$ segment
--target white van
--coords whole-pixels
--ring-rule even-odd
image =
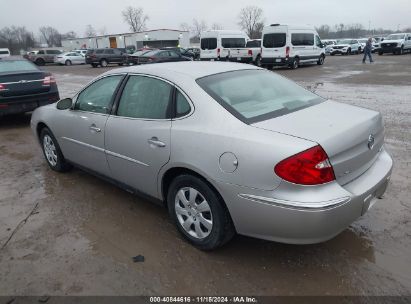
[[[325,56],[325,48],[317,32],[313,27],[273,24],[263,28],[262,37],[261,65],[271,69],[274,66],[288,66],[296,70],[300,64],[311,63],[316,63],[321,66],[324,62]]]
[[[0,58],[7,57],[11,56],[10,55],[10,52],[8,48],[0,48]]]
[[[229,58],[231,48],[244,48],[249,38],[244,32],[240,31],[216,30],[206,31],[201,33],[200,38],[200,60],[225,60]]]

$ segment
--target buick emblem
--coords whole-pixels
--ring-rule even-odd
[[[375,143],[375,139],[373,135],[371,134],[370,133],[368,140],[368,147],[371,151],[373,148]]]

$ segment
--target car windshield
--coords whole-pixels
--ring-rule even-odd
[[[361,39],[357,41],[361,42],[359,43],[367,43],[368,39]]]
[[[142,55],[150,57],[152,56],[156,56],[157,55],[159,51],[157,50],[152,50],[154,51],[149,51],[142,54]]]
[[[241,70],[208,76],[198,79],[197,82],[206,92],[237,118],[247,123],[252,123],[288,114],[301,109],[306,108],[324,101],[322,98],[279,75],[263,70]]]
[[[31,63],[27,61],[23,60],[10,60],[4,61],[6,60],[0,60],[0,73],[9,72],[30,71],[38,71],[38,69]]]
[[[404,39],[404,36],[406,35],[402,34],[391,34],[393,35],[389,35],[386,39],[387,40],[395,40]]]
[[[351,40],[338,40],[338,42],[336,43],[341,44],[351,44]]]

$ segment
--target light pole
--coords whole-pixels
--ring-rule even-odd
[[[147,44],[148,38],[149,40],[149,35],[146,33],[144,36],[144,40]],[[147,45],[144,45],[144,47],[147,47]]]

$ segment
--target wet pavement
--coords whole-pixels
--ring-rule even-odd
[[[13,116],[0,119],[0,295],[188,295],[236,295],[241,294],[264,295],[411,295],[411,108],[411,55],[398,56],[377,56],[374,64],[362,65],[360,56],[328,57],[325,66],[303,67],[297,70],[280,69],[275,71],[293,79],[324,97],[381,111],[386,125],[386,147],[393,157],[395,165],[390,185],[385,196],[367,213],[334,239],[321,244],[300,246],[275,243],[239,236],[220,250],[208,253],[197,250],[181,239],[163,208],[131,194],[77,169],[63,175],[49,170],[29,127],[30,115]],[[70,96],[96,75],[106,70],[82,66],[61,67],[46,66],[57,78],[62,97]],[[132,256],[143,255],[146,260],[141,263],[133,263]]]

